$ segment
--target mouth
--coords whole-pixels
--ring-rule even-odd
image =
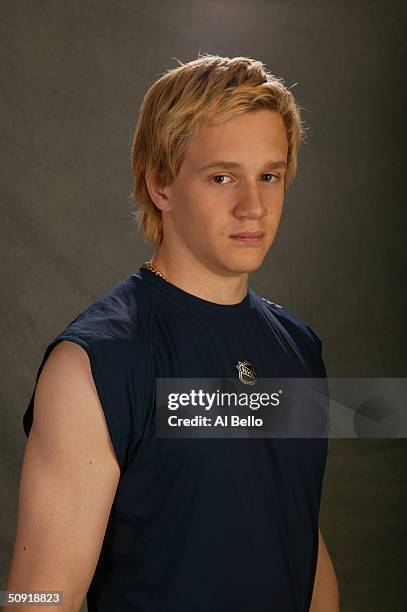
[[[258,231],[254,232],[243,232],[231,235],[230,236],[232,239],[237,241],[249,243],[256,243],[261,241],[264,237],[264,232]]]

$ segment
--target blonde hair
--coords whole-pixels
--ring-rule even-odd
[[[184,64],[178,60],[180,66],[166,71],[148,90],[142,102],[131,149],[131,155],[134,186],[130,197],[137,205],[135,216],[138,227],[146,241],[158,246],[162,239],[162,225],[161,212],[152,200],[147,189],[146,176],[155,176],[163,186],[170,184],[177,174],[192,138],[204,122],[228,119],[250,110],[265,108],[278,111],[281,115],[287,131],[288,155],[284,186],[284,192],[294,179],[297,167],[297,153],[304,134],[299,107],[281,79],[268,72],[261,61],[241,56],[231,58],[203,53],[197,59]]]

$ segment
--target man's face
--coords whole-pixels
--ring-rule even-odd
[[[280,113],[267,109],[248,112],[217,125],[204,124],[192,141],[178,173],[172,184],[166,187],[168,211],[163,213],[164,240],[175,241],[170,250],[178,255],[196,259],[202,265],[221,275],[251,272],[259,267],[271,246],[277,231],[284,201],[284,180],[288,150],[288,145],[285,127]],[[261,237],[251,239],[237,236],[246,232],[261,232]],[[215,162],[214,167],[204,167]]]

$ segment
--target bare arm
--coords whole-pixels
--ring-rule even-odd
[[[94,383],[86,351],[73,342],[61,341],[52,351],[43,368],[36,388],[33,425],[26,444],[21,473],[16,537],[6,591],[63,591],[64,605],[57,608],[36,606],[36,611],[54,609],[73,612],[80,609],[96,567],[120,473]],[[34,609],[26,606],[19,610]],[[13,609],[7,606],[4,611]]]
[[[324,541],[320,529],[319,532],[319,541],[318,556],[313,594],[310,608],[310,612],[339,612],[340,608],[339,603],[339,588],[334,568]]]

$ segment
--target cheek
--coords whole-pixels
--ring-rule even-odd
[[[212,202],[208,199],[202,200],[196,199],[192,204],[189,210],[189,212],[191,223],[194,227],[195,233],[200,234],[209,232],[213,233],[221,222],[221,218],[219,204],[218,202]]]
[[[184,202],[178,207],[175,222],[182,234],[186,242],[192,242],[196,244],[204,241],[207,242],[209,237],[216,232],[216,227],[215,218],[208,206],[201,205],[198,201],[192,201]]]
[[[186,240],[189,236],[193,235],[195,243],[205,240],[207,243],[209,237],[217,237],[227,235],[227,229],[228,221],[231,213],[226,202],[220,196],[201,189],[193,185],[184,186],[183,190],[175,195],[176,206],[174,208],[174,220],[176,224],[181,230]]]
[[[268,214],[270,218],[275,219],[280,217],[283,207],[284,197],[281,195],[275,197],[271,199],[269,203],[267,204]]]

